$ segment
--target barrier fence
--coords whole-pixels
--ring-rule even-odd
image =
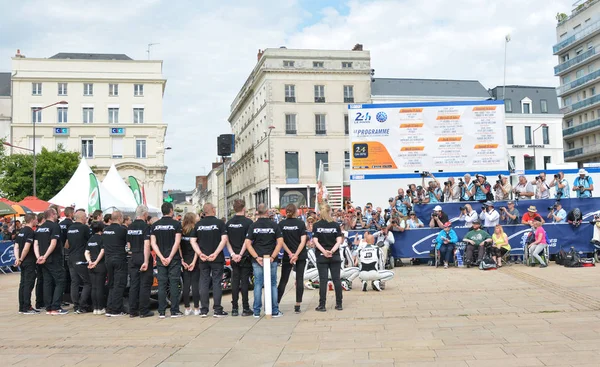
[[[14,265],[15,259],[14,254],[13,241],[0,241],[0,273],[4,273],[6,271],[12,272],[9,268]]]

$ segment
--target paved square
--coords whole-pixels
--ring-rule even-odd
[[[360,292],[358,279],[352,292],[344,292],[344,311],[333,311],[333,292],[329,292],[328,313],[315,313],[318,292],[306,290],[303,311],[299,316],[293,313],[294,296],[290,286],[282,302],[283,319],[229,317],[224,319],[203,319],[193,316],[176,319],[136,319],[70,314],[65,316],[17,315],[17,291],[19,274],[0,275],[0,315],[4,332],[0,338],[0,365],[39,366],[271,366],[306,365],[446,366],[600,366],[600,267],[569,269],[552,264],[548,269],[528,268],[518,265],[485,272],[474,269],[436,269],[424,266],[396,268],[396,278],[388,283],[385,292]],[[226,295],[222,303],[230,310],[230,296]]]

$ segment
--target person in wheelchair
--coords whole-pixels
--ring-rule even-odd
[[[367,234],[366,239],[367,244],[365,247],[358,250],[359,270],[360,268],[359,277],[362,282],[362,291],[366,292],[368,283],[370,280],[374,290],[383,291],[385,282],[394,278],[394,272],[389,270],[384,270],[384,263],[383,252],[381,248],[374,245],[375,239],[373,235]]]
[[[503,231],[503,227],[499,224],[494,227],[496,228],[492,237],[493,244],[492,249],[492,258],[496,263],[498,268],[502,267],[502,257],[512,249],[509,243],[507,234]]]
[[[451,258],[454,252],[454,247],[458,241],[458,237],[455,231],[451,227],[451,222],[447,221],[449,222],[444,223],[443,228],[439,233],[436,239],[436,252],[439,251],[441,261],[443,259],[444,264],[444,268],[447,269]]]
[[[472,224],[473,226],[471,230],[466,234],[463,240],[466,244],[466,260],[467,266],[474,264],[474,253],[476,248],[478,248],[478,258],[475,264],[478,265],[482,260],[485,254],[485,244],[492,244],[492,239],[490,235],[485,231],[481,229],[481,223],[479,220],[475,220]]]

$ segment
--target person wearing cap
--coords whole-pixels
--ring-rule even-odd
[[[467,173],[467,174],[464,175],[464,181],[463,185],[458,187],[461,187],[461,197],[462,201],[469,201],[473,200],[471,192],[473,188],[474,184],[472,181],[471,175]]]
[[[554,175],[553,180],[550,182],[549,187],[553,187],[556,186],[555,199],[559,200],[565,198],[570,198],[569,184],[564,176],[564,172],[561,171]]]
[[[495,210],[493,202],[487,201],[484,205],[482,212],[480,214],[480,220],[482,220],[485,227],[494,227],[499,223],[500,217],[499,213]]]
[[[477,245],[479,247],[477,265],[481,262],[485,253],[485,244],[493,242],[491,236],[485,231],[481,229],[481,222],[477,220],[473,222],[473,226],[471,230],[466,234],[463,240],[467,245],[466,248],[466,261],[468,266],[474,263],[474,250]]]
[[[504,175],[499,175],[499,179],[496,183],[494,187],[495,195],[495,200],[497,201],[501,201],[509,199],[512,191],[512,187],[510,183],[508,181],[508,177]]]
[[[506,224],[511,225],[515,224],[519,224],[521,223],[519,219],[520,215],[520,212],[515,207],[515,202],[513,201],[508,201],[507,206],[508,207],[501,207],[501,220]]]
[[[534,178],[536,179],[532,181],[531,184],[536,186],[536,190],[535,197],[537,199],[549,199],[550,197],[550,188],[548,184],[546,182],[546,176],[545,172],[540,172],[540,174]]]
[[[451,227],[451,222],[448,221],[444,223],[443,229],[439,233],[436,239],[436,251],[440,251],[440,258],[444,263],[444,268],[447,269],[451,258],[453,254],[455,245],[458,241],[458,237],[455,231]]]
[[[552,206],[547,218],[552,219],[554,223],[566,223],[566,219],[567,215],[566,211],[562,208],[562,205],[560,201],[556,201],[556,203]]]
[[[583,168],[579,170],[578,175],[579,175],[574,181],[573,187],[572,191],[576,192],[577,198],[588,198],[592,197],[592,193],[594,189],[593,182],[592,178],[587,174],[589,173]]]
[[[520,177],[519,175],[519,181],[518,183],[513,190],[513,191],[515,195],[515,199],[520,200],[524,200],[531,199],[534,195],[534,190],[532,185],[527,180],[525,176],[521,175]]]
[[[430,228],[443,228],[443,224],[449,220],[447,214],[442,211],[442,207],[440,205],[436,205],[434,208],[433,212],[431,215],[430,223],[429,224]]]
[[[476,178],[473,188],[472,187],[471,193],[473,197],[473,200],[478,201],[484,201],[487,199],[487,195],[491,190],[491,185],[487,181],[486,176],[477,173]]]
[[[406,222],[406,229],[410,229],[423,228],[424,226],[423,222],[417,217],[415,212],[412,210],[409,214],[409,218]]]
[[[532,220],[537,219],[543,223],[544,223],[544,219],[537,212],[537,211],[536,207],[532,205],[527,209],[527,213],[523,215],[521,223],[527,225],[532,225]]]

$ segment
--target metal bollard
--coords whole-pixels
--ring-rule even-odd
[[[263,260],[264,289],[264,298],[265,312],[266,318],[270,319],[272,315],[272,303],[271,282],[271,267],[270,269],[271,257],[268,255],[264,255]]]

